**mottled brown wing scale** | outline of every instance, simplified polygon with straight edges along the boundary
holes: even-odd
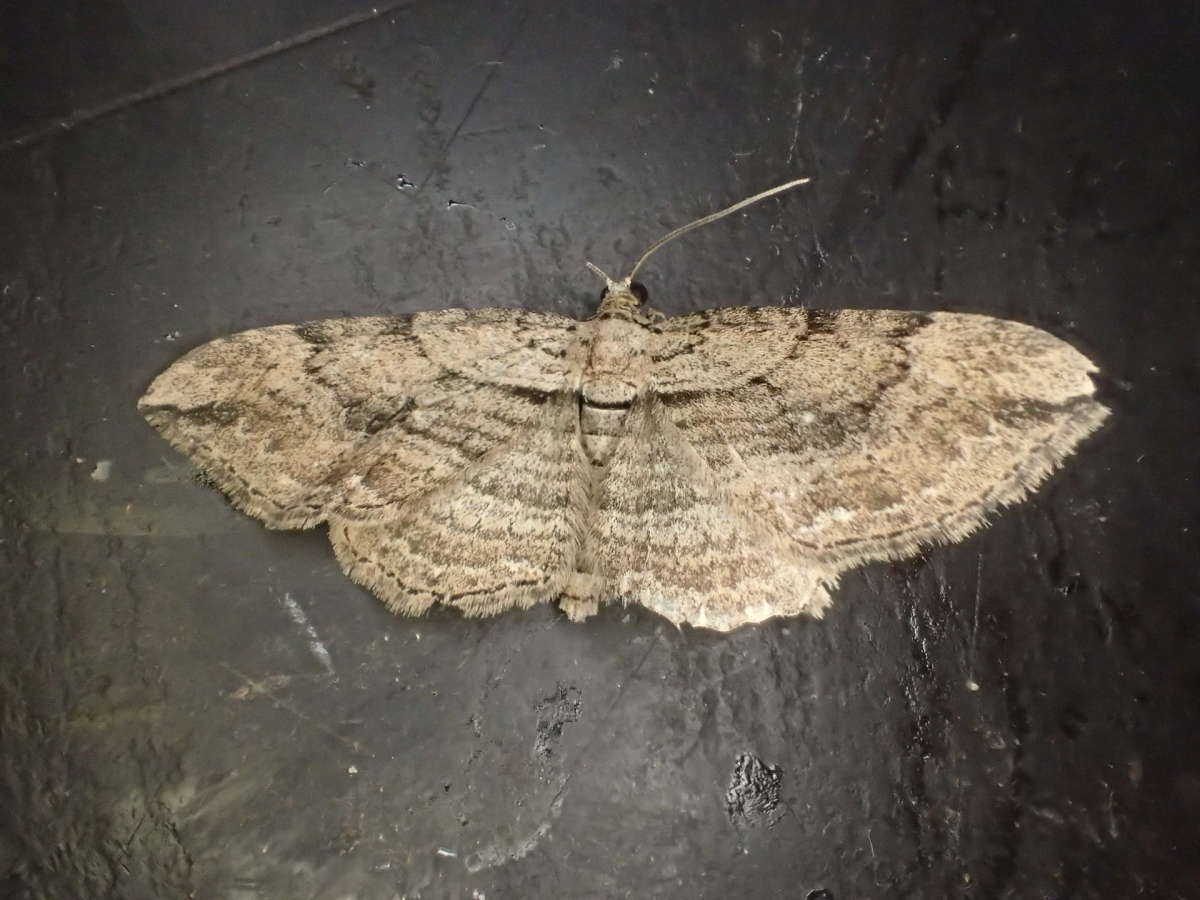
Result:
[[[788,356],[734,391],[719,392],[703,382],[704,359],[693,361],[689,392],[661,395],[668,416],[706,464],[711,477],[724,485],[729,503],[790,540],[793,554],[834,575],[870,559],[908,557],[922,544],[958,540],[980,525],[989,511],[1018,500],[1037,486],[1108,413],[1094,398],[1090,362],[1065,342],[1028,325],[969,314],[782,310],[796,316],[802,337]]]
[[[138,405],[144,416],[167,440],[190,457],[243,510],[274,528],[307,527],[324,519],[323,503],[313,495],[345,454],[370,436],[370,407],[401,408],[425,376],[414,367],[394,373],[397,381],[407,375],[415,380],[389,398],[383,385],[373,383],[356,395],[313,375],[329,345],[356,349],[375,332],[375,346],[367,353],[382,359],[389,343],[405,344],[407,337],[387,335],[389,320],[356,320],[322,323],[320,338],[312,326],[274,326],[217,339],[186,354],[154,380]],[[403,362],[411,358],[408,353],[387,353]],[[347,353],[342,365],[349,365],[359,354]]]
[[[676,623],[725,630],[778,615],[821,614],[830,599],[825,587],[825,573],[794,555],[787,543],[766,529],[753,515],[730,504],[714,475],[665,415],[662,407],[648,398],[631,412],[628,433],[618,448],[597,491],[580,568],[592,574],[591,606],[578,588],[564,606],[573,619],[583,616],[604,602],[638,602]]]
[[[357,451],[376,464],[377,436],[387,431],[406,432],[407,473],[432,483],[453,473],[434,471],[442,451],[435,440],[423,448],[418,435],[424,425],[435,432],[447,418],[438,408],[455,409],[461,417],[464,395],[491,420],[460,436],[463,453],[483,453],[486,435],[501,441],[532,423],[548,386],[562,383],[544,370],[548,352],[564,354],[576,321],[546,313],[491,309],[437,311],[405,317],[368,317],[259,328],[212,341],[188,353],[156,378],[138,404],[143,414],[175,447],[188,454],[240,508],[276,528],[309,527],[325,519],[331,501],[341,502],[345,479],[355,476],[344,466]],[[471,380],[480,365],[508,365],[509,384],[499,385]],[[521,323],[523,340],[505,339],[504,316],[512,324]]]
[[[408,409],[387,427],[344,454],[338,465],[327,475],[323,487],[323,508],[326,514],[353,521],[384,521],[396,519],[410,503],[461,477],[466,470],[511,441],[522,439],[528,430],[544,426],[545,406],[550,395],[472,382],[457,374],[427,384],[425,393],[412,400]]]
[[[327,520],[337,556],[350,576],[374,590],[393,610],[415,613],[440,600],[477,615],[553,598],[569,574],[581,526],[573,519],[587,507],[574,466],[579,445],[574,400],[562,387],[573,320],[519,310],[452,310],[392,319],[350,319],[259,329],[211,342],[186,355],[155,380],[139,405],[149,421],[214,479],[236,505],[274,527],[307,527]],[[474,380],[492,377],[488,366],[500,366],[508,375],[495,381]]]
[[[539,419],[507,443],[469,465],[441,487],[410,502],[386,521],[356,522],[340,517],[331,517],[330,538],[345,572],[382,598],[394,612],[417,615],[436,603],[454,606],[471,615],[489,615],[558,598],[574,569],[587,506],[581,492],[590,474],[579,442],[577,409],[572,397],[562,392],[543,404]]]
[[[237,505],[275,527],[304,527],[326,520],[342,568],[398,612],[416,614],[439,602],[479,616],[559,598],[568,615],[582,619],[607,602],[640,602],[674,622],[725,630],[775,615],[821,614],[839,573],[870,559],[910,555],[920,544],[958,539],[980,524],[988,512],[1031,491],[1108,413],[1092,398],[1091,363],[1066,343],[1029,326],[973,315],[729,307],[658,322],[649,351],[651,375],[606,466],[589,465],[579,434],[578,379],[586,355],[578,338],[587,323],[519,310],[451,310],[394,319],[356,319],[261,329],[215,341],[188,354],[156,380],[140,404],[148,419],[213,477]]]

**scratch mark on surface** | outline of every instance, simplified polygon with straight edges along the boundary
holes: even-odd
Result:
[[[798,142],[800,121],[804,106],[803,93],[804,58],[802,53],[795,72],[798,85],[794,108],[794,114],[791,138],[786,158],[786,166],[790,168],[794,160]]]
[[[798,141],[800,120],[804,105],[802,95],[798,94],[795,103],[793,126],[791,139],[785,164],[789,167],[793,164]]]
[[[270,696],[270,692],[278,688],[285,687],[291,683],[291,676],[283,674],[268,676],[257,682],[249,681],[229,695],[232,699],[243,700],[260,696]]]
[[[304,611],[294,598],[289,593],[285,592],[283,598],[284,605],[293,622],[303,631],[308,641],[310,650],[330,675],[336,677],[330,654],[313,625],[309,621]]]
[[[982,554],[978,557],[974,612],[968,663],[968,679],[966,683],[967,689],[973,692],[979,690],[979,685],[974,679],[974,672],[981,594]]]
[[[323,734],[333,738],[358,753],[365,752],[363,747],[356,741],[340,734],[307,715],[276,694],[273,689],[264,682],[256,682],[234,667],[222,661],[221,666],[245,683],[238,691],[246,691],[249,695],[266,697],[278,708],[284,710]]]
[[[507,59],[528,17],[527,9],[522,14],[513,29],[498,59],[487,63],[488,73],[468,105],[467,109],[443,146],[437,159],[421,183],[420,191],[439,170],[447,158],[451,147],[457,139],[466,123],[471,117],[479,103]]]
[[[548,805],[546,816],[536,828],[524,838],[507,847],[500,842],[495,842],[480,850],[468,858],[465,865],[468,871],[473,873],[505,863],[522,859],[530,853],[550,830],[554,822],[560,815],[563,803],[564,793],[572,775],[568,774],[563,776],[558,790]]]
[[[402,0],[344,17],[326,25],[304,31],[290,38],[278,40],[266,46],[193,71],[177,77],[156,82],[148,87],[93,106],[74,110],[67,114],[8,136],[0,141],[0,152],[32,143],[73,129],[81,125],[147,102],[152,101],[261,61],[387,15],[412,4],[413,0]]]

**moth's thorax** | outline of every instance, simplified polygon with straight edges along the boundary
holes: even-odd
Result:
[[[635,317],[639,310],[644,298],[639,296],[630,288],[623,286],[612,286],[605,294],[600,303],[594,319],[620,318],[631,320]]]
[[[582,337],[586,344],[586,354],[580,381],[580,422],[585,451],[593,463],[601,465],[607,462],[623,430],[629,410],[645,386],[648,374],[648,347],[652,333],[642,324],[622,318],[595,318],[586,324]]]
[[[585,400],[599,406],[630,405],[643,386],[647,372],[647,346],[650,336],[646,327],[638,323],[618,318],[592,320],[587,331],[588,343],[581,383],[581,389]]]

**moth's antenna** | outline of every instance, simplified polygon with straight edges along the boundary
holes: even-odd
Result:
[[[783,184],[754,195],[720,211],[714,212],[688,224],[675,229],[659,239],[646,250],[634,265],[625,281],[629,283],[646,260],[650,256],[664,245],[690,231],[708,224],[764,199],[809,182],[810,178],[805,177]],[[604,275],[597,268],[589,263],[590,267],[599,274]]]
[[[589,261],[585,261],[586,267],[601,278],[605,280],[609,288],[613,288],[616,287],[616,283],[601,269]]]

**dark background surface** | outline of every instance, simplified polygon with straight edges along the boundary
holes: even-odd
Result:
[[[1200,171],[1195,4],[815,2],[419,2],[241,66],[237,57],[364,11],[358,0],[213,4],[108,1],[5,5],[0,30],[0,442],[0,581],[0,897],[248,898],[815,897],[1200,898],[1198,447]],[[644,610],[612,608],[578,626],[551,607],[480,622],[445,613],[402,621],[341,575],[322,533],[272,533],[227,506],[138,416],[134,404],[152,377],[189,347],[248,326],[459,305],[519,305],[586,316],[600,291],[583,260],[617,271],[664,230],[800,173],[814,183],[694,234],[656,256],[643,275],[655,305],[670,313],[735,302],[961,310],[1018,318],[1069,339],[1099,363],[1112,418],[1040,493],[967,541],[900,566],[874,565],[847,576],[825,621],[773,621],[728,635],[674,628]],[[730,821],[723,796],[740,752],[781,767],[781,807],[773,827]],[[222,63],[228,71],[135,105],[120,98]],[[45,126],[79,112],[71,129]]]

